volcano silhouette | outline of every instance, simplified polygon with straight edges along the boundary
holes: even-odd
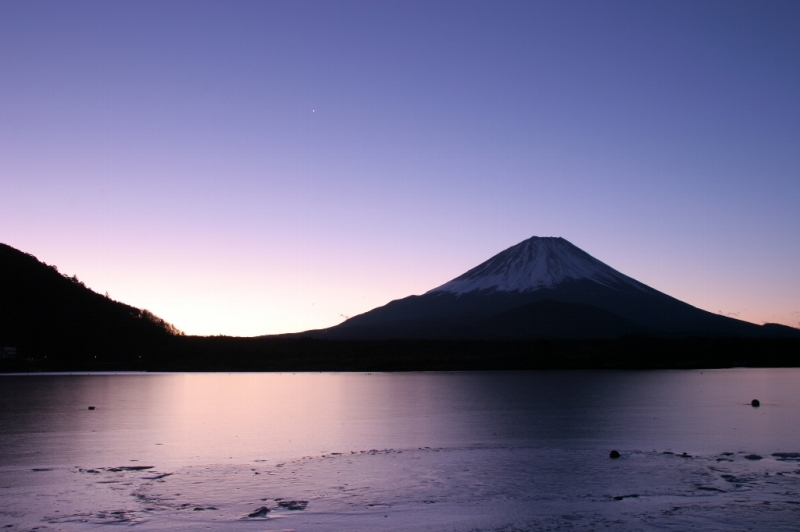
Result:
[[[800,334],[799,330],[773,324],[761,326],[704,311],[660,292],[617,271],[562,238],[550,237],[532,237],[500,253],[458,277],[422,295],[406,297],[352,318],[335,327],[316,333],[322,337],[348,339],[464,339],[613,338],[628,335],[664,336],[793,336]]]

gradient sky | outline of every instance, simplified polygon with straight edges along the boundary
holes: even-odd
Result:
[[[258,335],[326,327],[397,298],[426,292],[529,236],[561,236],[611,266],[655,288],[704,309],[760,323],[768,321],[800,326],[800,2],[673,1],[589,2],[394,2],[0,1],[0,241],[30,253],[112,298],[150,310],[190,334]]]

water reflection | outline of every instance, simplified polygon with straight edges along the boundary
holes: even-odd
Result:
[[[286,459],[326,452],[345,452],[369,449],[492,445],[580,448],[609,447],[704,452],[745,449],[764,452],[794,451],[794,442],[800,441],[800,370],[748,369],[742,370],[633,372],[590,372],[335,374],[177,374],[0,377],[0,466],[20,464],[102,466],[134,460],[170,464]],[[752,398],[761,399],[761,409],[747,406]]]

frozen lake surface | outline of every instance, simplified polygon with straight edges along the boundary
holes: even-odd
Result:
[[[0,530],[89,530],[131,526],[138,530],[335,531],[376,530],[421,531],[634,530],[797,530],[800,518],[800,371],[793,369],[740,369],[701,371],[337,374],[187,374],[0,376]],[[749,406],[754,397],[762,401],[759,409]],[[611,449],[619,450],[621,458],[609,459]]]

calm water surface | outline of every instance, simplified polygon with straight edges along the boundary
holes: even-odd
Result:
[[[574,449],[618,448],[700,453],[746,450],[752,452],[794,451],[800,444],[800,369],[735,369],[710,371],[461,373],[334,374],[151,374],[0,376],[0,466],[98,466],[132,460],[170,465],[293,458],[329,452],[346,452],[370,449],[496,445]],[[762,401],[760,409],[748,406],[753,397]]]

